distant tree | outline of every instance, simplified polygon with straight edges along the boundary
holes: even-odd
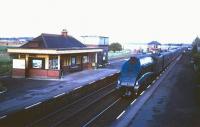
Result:
[[[114,52],[123,50],[122,49],[122,45],[120,43],[116,42],[117,43],[111,43],[109,46],[109,51],[113,51]]]
[[[200,37],[199,39],[198,35],[192,43],[192,47],[193,45],[192,51],[193,53],[197,52],[197,46],[200,46]]]

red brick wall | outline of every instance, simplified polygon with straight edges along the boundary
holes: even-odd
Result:
[[[31,77],[47,77],[47,71],[46,70],[38,69],[29,69],[29,73],[28,76]]]
[[[92,63],[84,63],[83,65],[83,69],[92,69]]]
[[[59,78],[60,76],[60,71],[58,70],[49,70],[35,69],[29,69],[29,77],[33,77],[46,78]]]
[[[12,77],[17,77],[15,78],[20,77],[18,78],[22,77],[25,77],[25,69],[17,69],[13,68],[12,71]]]
[[[56,70],[47,70],[47,75],[48,77],[52,77],[59,78],[60,74],[60,71]]]

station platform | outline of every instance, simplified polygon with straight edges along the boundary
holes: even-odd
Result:
[[[18,110],[23,109],[26,107],[34,104],[40,102],[50,99],[63,93],[68,93],[72,91],[80,88],[84,86],[85,85],[91,84],[108,76],[110,76],[114,74],[119,72],[119,70],[117,69],[98,69],[94,70],[86,70],[79,72],[72,73],[64,76],[60,79],[53,80],[35,79],[17,79],[6,77],[2,77],[0,78],[0,82],[7,88],[7,92],[0,94],[0,118],[6,115],[11,112]]]

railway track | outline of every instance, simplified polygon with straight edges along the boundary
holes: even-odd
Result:
[[[129,98],[119,96],[119,94],[116,96],[110,94],[110,95],[104,98],[92,105],[91,105],[86,109],[80,112],[72,118],[69,119],[63,122],[56,126],[61,127],[80,127],[78,126],[87,127],[94,127],[111,126],[112,122],[120,118],[125,112],[124,108],[125,109],[134,103],[138,97],[143,95],[143,94],[146,90],[147,92],[150,85],[144,89],[144,91],[142,91],[141,91],[139,95],[134,97],[133,96]],[[154,81],[150,82],[152,83],[156,82]],[[119,92],[120,91],[116,92],[119,93]]]
[[[120,97],[121,98],[119,98],[115,101],[106,107],[105,108],[105,109],[100,112],[94,117],[88,121],[82,126],[85,127],[89,127],[98,126],[100,127],[105,126],[109,126],[112,122],[113,121],[119,116],[122,115],[119,113],[122,113],[124,109],[126,109],[134,98],[129,98],[125,99]]]
[[[119,118],[125,111],[123,110],[125,109],[133,102],[136,97],[126,98],[121,97],[118,90],[115,89],[115,85],[114,87],[113,84],[109,84],[111,85],[106,86],[91,94],[82,98],[71,104],[67,106],[40,119],[29,125],[28,127],[78,127],[83,126],[81,127],[102,126],[110,126],[110,125],[114,120]]]
[[[77,127],[84,126],[86,123],[86,121],[90,121],[93,118],[99,114],[100,111],[101,113],[103,109],[104,111],[106,107],[114,102],[117,102],[118,101],[120,97],[116,90],[113,93],[109,94],[93,104],[84,109],[85,110],[80,111],[80,112],[69,119],[65,119],[67,120],[60,122],[61,123],[57,124],[57,127]]]
[[[90,94],[79,99],[74,102],[59,109],[54,112],[51,113],[33,122],[26,126],[29,127],[50,127],[48,126],[54,127],[60,125],[62,122],[67,120],[71,118],[80,112],[84,110],[90,106],[91,105],[95,103],[100,100],[106,96],[107,96],[110,94],[115,93],[115,87],[114,83],[112,83]]]
[[[121,97],[106,107],[100,112],[95,116],[80,126],[85,127],[93,127],[112,126],[113,121],[120,119],[121,116],[125,113],[125,109],[126,109],[132,105],[133,105],[135,101],[145,93],[149,91],[153,83],[154,84],[157,78],[149,84],[143,91],[140,91],[138,95],[133,97],[133,96],[129,98],[123,97]],[[60,127],[64,127],[65,125],[63,124],[62,126],[58,126]]]

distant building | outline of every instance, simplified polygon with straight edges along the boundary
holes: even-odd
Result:
[[[18,37],[16,38],[0,38],[0,46],[5,46],[14,47],[18,47],[24,44],[33,39],[32,37]]]
[[[61,35],[49,34],[42,34],[22,46],[18,48],[8,49],[8,53],[14,58],[13,61],[12,77],[29,77],[52,78],[60,78],[62,74],[66,72],[79,71],[85,69],[89,69],[94,68],[97,66],[97,62],[98,60],[97,55],[98,53],[103,51],[102,49],[94,47],[95,48],[88,47],[73,37],[69,35],[67,31],[63,30]]]
[[[89,47],[95,48],[99,48],[103,49],[103,52],[99,52],[98,55],[98,59],[97,63],[100,65],[103,65],[107,63],[108,61],[108,51],[109,41],[109,37],[101,36],[81,36],[81,39],[83,43]]]
[[[154,52],[153,53],[160,51],[162,49],[158,46],[162,45],[160,43],[156,41],[151,41],[153,42],[149,42],[148,45],[148,49],[146,49],[150,52]]]

